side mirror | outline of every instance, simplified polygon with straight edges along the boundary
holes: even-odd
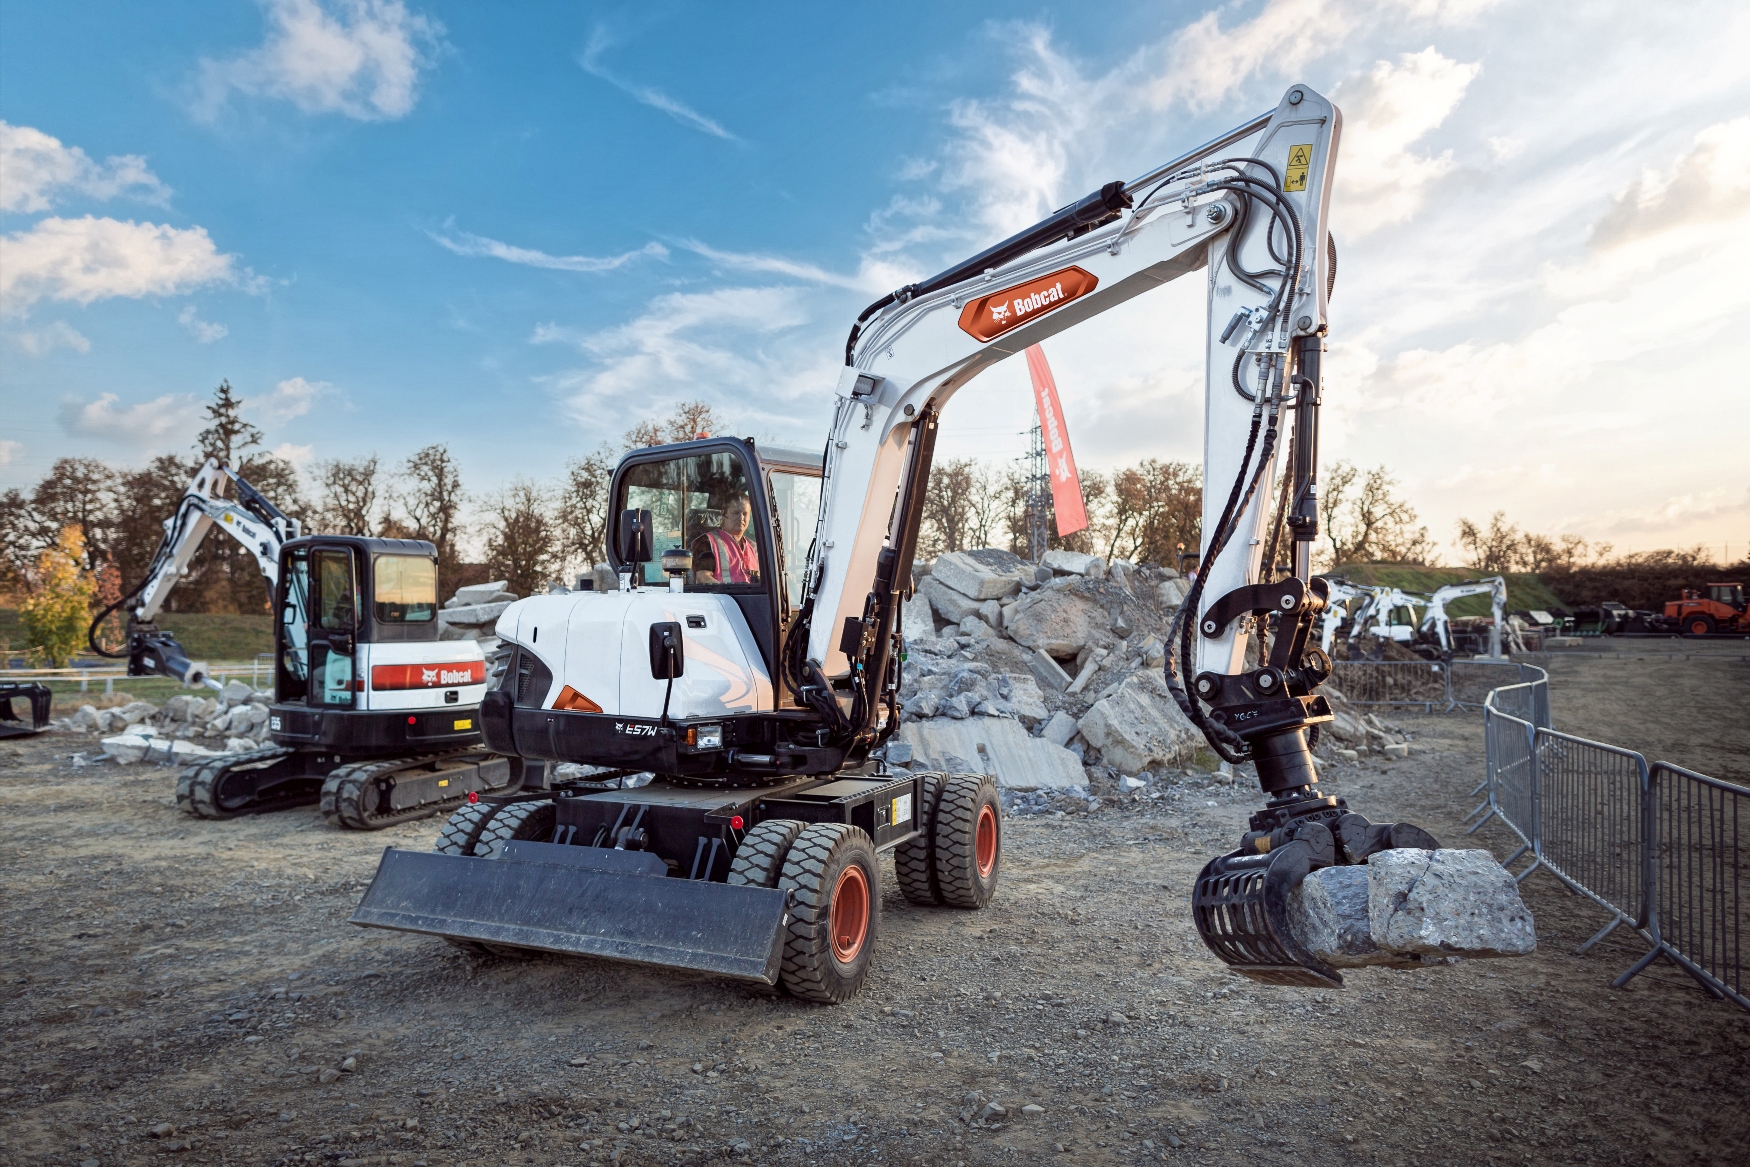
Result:
[[[684,638],[681,625],[678,621],[652,623],[649,630],[649,646],[652,677],[656,679],[676,679],[685,673]],[[664,714],[666,720],[666,700]]]
[[[622,512],[617,533],[616,551],[622,563],[633,569],[653,559],[652,512],[646,509],[628,509]]]

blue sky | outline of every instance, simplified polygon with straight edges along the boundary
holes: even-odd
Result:
[[[1735,5],[1597,3],[1572,8],[1499,0],[1265,0],[1228,4],[1042,5],[991,12],[971,5],[804,6],[464,4],[354,0],[52,5],[5,2],[0,43],[0,484],[29,486],[55,457],[78,453],[128,463],[189,444],[205,394],[229,377],[274,445],[299,462],[374,451],[390,462],[431,441],[450,442],[477,493],[519,474],[541,477],[678,399],[707,398],[742,432],[811,446],[821,440],[843,335],[857,310],[887,289],[945,266],[1112,178],[1127,178],[1274,104],[1287,83],[1303,80],[1334,96],[1347,114],[1333,222],[1342,257],[1333,321],[1327,458],[1392,465],[1438,535],[1500,507],[1538,531],[1573,531],[1623,547],[1750,543],[1750,477],[1742,451],[1742,391],[1724,330],[1750,306],[1750,75],[1737,55],[1750,21]],[[1060,338],[1050,351],[1082,465],[1200,456],[1202,287],[1188,279]],[[960,394],[944,421],[945,454],[1018,455],[1030,406],[1024,369],[1011,361]]]

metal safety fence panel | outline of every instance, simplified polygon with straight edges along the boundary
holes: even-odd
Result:
[[[1446,662],[1414,661],[1335,661],[1332,681],[1349,703],[1362,706],[1420,706],[1428,712],[1449,707]]]
[[[1750,790],[1668,763],[1658,762],[1650,770],[1647,796],[1649,936],[1655,947],[1615,983],[1625,984],[1662,954],[1687,971],[1715,995],[1750,1009],[1744,941],[1750,910],[1750,848],[1745,847],[1741,829],[1750,826]]]
[[[1541,667],[1504,660],[1473,659],[1452,661],[1449,669],[1448,708],[1481,709],[1492,693],[1529,684],[1530,689],[1514,697],[1515,706],[1497,706],[1542,728],[1551,727],[1548,702],[1547,673]]]
[[[1579,948],[1584,953],[1625,921],[1640,929],[1646,925],[1647,903],[1644,810],[1649,771],[1645,758],[1639,753],[1539,727],[1535,741],[1537,826],[1534,844],[1537,861],[1573,889],[1614,913],[1612,921]]]
[[[1466,831],[1473,834],[1491,819],[1498,818],[1519,837],[1522,846],[1503,861],[1503,867],[1536,848],[1538,820],[1536,742],[1537,727],[1528,721],[1497,710],[1492,703],[1485,706],[1486,779],[1484,784],[1486,799],[1469,817],[1482,816]],[[1537,868],[1535,863],[1515,878],[1521,881]]]

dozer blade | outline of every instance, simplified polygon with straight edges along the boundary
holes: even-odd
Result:
[[[782,890],[669,878],[657,857],[642,853],[519,841],[510,844],[501,860],[387,848],[374,878],[350,920],[355,924],[562,953],[595,956],[655,966],[687,969],[775,984],[780,968],[789,893]]]

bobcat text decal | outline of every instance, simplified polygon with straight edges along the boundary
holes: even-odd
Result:
[[[429,665],[377,665],[371,669],[371,686],[374,691],[448,687],[484,684],[486,677],[486,667],[484,661],[444,663]]]
[[[1098,278],[1079,267],[1073,266],[1028,282],[975,299],[964,307],[958,325],[970,335],[982,341],[989,341],[1026,322],[1092,291],[1098,286]]]

